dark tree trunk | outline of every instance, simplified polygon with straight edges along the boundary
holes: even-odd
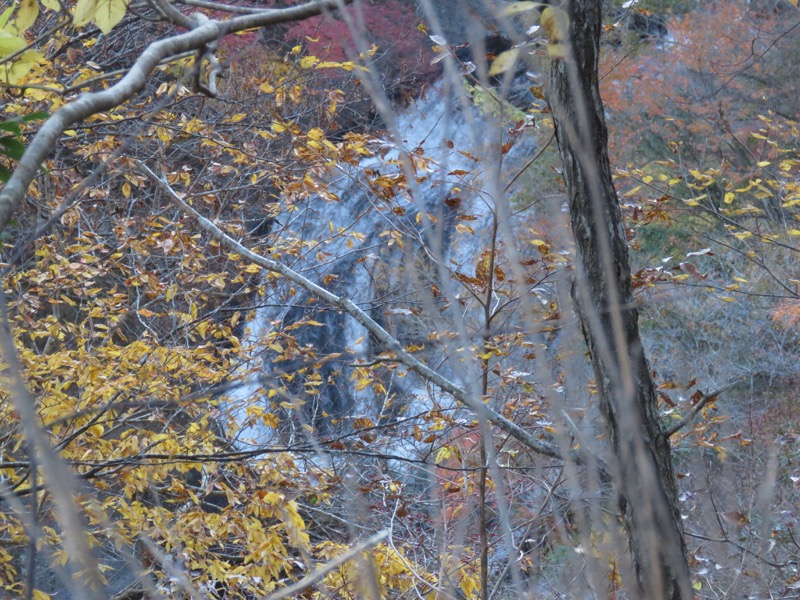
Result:
[[[569,199],[570,216],[577,247],[577,263],[574,296],[592,363],[612,451],[613,479],[637,581],[637,594],[649,600],[687,600],[693,597],[669,443],[658,415],[656,393],[638,331],[638,313],[633,299],[627,242],[608,159],[606,123],[598,85],[598,60],[602,0],[571,0],[566,8],[570,18],[570,38],[566,57],[552,61],[550,98]]]

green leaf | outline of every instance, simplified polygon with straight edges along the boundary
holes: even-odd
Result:
[[[122,19],[125,15],[127,8],[127,0],[98,0],[97,5],[97,10],[94,16],[94,22],[101,30],[104,34],[108,34]]]
[[[26,123],[38,120],[43,120],[49,117],[49,113],[42,111],[38,111],[30,114],[0,122],[0,131],[8,132],[16,136],[21,135],[22,130],[19,123]]]
[[[33,113],[26,115],[21,118],[21,122],[26,123],[33,121],[40,120],[45,120],[50,116],[48,112],[42,111],[38,111]]]
[[[18,120],[13,120],[0,122],[0,130],[9,132],[15,135],[21,135],[21,128],[19,127]]]
[[[37,0],[22,0],[19,5],[19,9],[15,23],[17,29],[21,33],[30,28],[34,23],[39,13],[39,5]]]
[[[8,182],[12,174],[12,171],[2,165],[0,165],[0,180],[4,183]]]
[[[9,137],[0,138],[0,153],[15,160],[21,159],[25,151],[25,146],[18,140]]]
[[[491,76],[499,75],[507,71],[513,67],[517,61],[520,51],[517,47],[513,49],[503,52],[497,56],[493,62],[488,74]]]

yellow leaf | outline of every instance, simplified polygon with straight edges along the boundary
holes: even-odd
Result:
[[[106,35],[121,21],[125,14],[127,9],[127,0],[97,0],[97,9],[93,19],[94,22],[100,29]]]
[[[309,546],[309,537],[305,530],[305,524],[297,509],[297,503],[292,500],[280,506],[281,519],[285,526],[290,542],[295,547],[303,550],[307,550]]]
[[[788,232],[789,235],[795,236],[800,235],[800,230],[796,229],[790,229]]]
[[[519,1],[505,8],[501,13],[505,16],[512,16],[524,12],[530,11],[545,5],[543,4],[545,3],[529,1]]]
[[[313,67],[317,63],[319,59],[315,56],[304,56],[300,61],[300,67],[305,69]]]
[[[6,65],[0,68],[0,80],[13,84],[18,82],[29,73],[32,68],[42,61],[44,54],[41,52],[33,50],[27,50],[20,55],[11,65]]]
[[[442,446],[439,450],[436,455],[435,462],[440,463],[450,458],[453,453],[451,448],[447,446]]]
[[[73,17],[73,24],[78,27],[85,25],[92,20],[97,10],[97,0],[78,0]]]
[[[556,43],[554,44],[549,44],[547,48],[549,58],[566,58],[568,54],[566,44],[560,43]]]
[[[324,138],[325,136],[324,132],[318,128],[313,128],[308,132],[307,136],[313,140],[318,141]]]
[[[15,9],[15,5],[13,4],[0,14],[0,31],[5,30],[9,20]]]
[[[466,573],[465,573],[462,578],[460,582],[460,586],[466,598],[473,598],[477,597],[477,593],[480,589],[480,584],[477,578],[473,577]]]
[[[457,224],[456,227],[457,231],[460,233],[474,234],[474,230],[470,227],[466,225],[462,224]]]
[[[499,75],[511,69],[516,63],[520,52],[518,48],[514,48],[504,52],[497,56],[489,70],[489,75],[494,76]]]
[[[727,192],[724,196],[724,202],[727,204],[731,204],[736,196],[731,192]]]
[[[27,45],[25,40],[14,36],[4,30],[0,30],[0,57],[8,56],[22,49]]]
[[[624,194],[622,195],[625,197],[629,197],[634,195],[638,192],[639,192],[643,185],[639,185],[630,190]]]
[[[34,24],[39,12],[39,6],[37,0],[22,0],[19,7],[15,24],[18,31],[21,33],[27,30]]]
[[[60,5],[58,1],[56,0],[42,0],[42,5],[49,10],[59,11],[60,9]]]
[[[202,338],[205,338],[206,336],[207,331],[210,324],[207,320],[202,322],[197,325],[197,330],[200,334]]]
[[[699,205],[699,201],[706,198],[708,194],[704,194],[699,196],[692,199],[683,200],[684,203],[690,206],[697,206]]]
[[[540,18],[540,23],[542,27],[547,33],[550,44],[558,44],[566,40],[569,28],[569,15],[562,9],[555,7],[548,6],[542,12]]]

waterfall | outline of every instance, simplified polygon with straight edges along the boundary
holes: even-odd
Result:
[[[472,263],[487,245],[493,199],[486,191],[502,157],[501,174],[506,180],[531,152],[533,139],[525,136],[503,156],[495,133],[505,129],[492,125],[493,117],[469,104],[460,87],[457,94],[441,81],[396,115],[397,141],[385,140],[375,153],[356,166],[338,165],[327,187],[334,197],[310,196],[278,218],[283,227],[274,235],[303,246],[298,256],[282,256],[281,261],[337,294],[347,296],[401,339],[413,335],[403,329],[404,319],[413,330],[416,309],[412,309],[415,284],[439,278],[437,272],[426,273],[418,265],[431,257],[426,244],[440,245],[446,266],[455,267]],[[259,371],[265,379],[281,374],[299,374],[288,386],[291,397],[304,396],[303,419],[314,424],[317,434],[333,431],[335,419],[355,414],[375,417],[380,402],[369,389],[355,392],[352,364],[378,354],[365,328],[350,317],[312,301],[306,292],[284,282],[268,282],[266,296],[248,326],[249,334],[242,347],[254,347],[241,372]],[[237,440],[240,447],[270,443],[276,439],[276,430],[256,419],[247,424],[248,405],[270,410],[264,387],[253,382],[228,395],[228,407],[241,428]],[[305,393],[309,376],[298,373],[314,361],[299,356],[297,360],[276,362],[270,348],[282,330],[306,318],[316,323],[293,330],[298,345],[320,357],[331,354],[340,356],[321,362],[314,371],[320,382],[313,395]],[[404,155],[416,171],[414,180],[392,200],[383,199],[368,184],[368,179],[401,180]],[[425,403],[429,390],[416,377],[396,378],[393,391],[406,396],[406,401]],[[272,401],[292,402],[292,398],[273,394]],[[435,224],[424,217],[423,212],[434,216]]]

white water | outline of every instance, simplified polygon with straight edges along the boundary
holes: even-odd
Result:
[[[420,249],[423,242],[449,267],[471,263],[486,248],[493,202],[490,194],[481,191],[491,187],[491,178],[498,177],[498,128],[491,120],[449,94],[441,83],[396,116],[396,129],[401,135],[398,143],[387,141],[374,157],[366,158],[356,167],[338,167],[328,187],[340,200],[330,202],[316,196],[303,202],[290,216],[278,218],[284,225],[278,235],[287,240],[293,237],[305,241],[304,253],[283,261],[307,277],[330,288],[334,293],[345,295],[367,310],[380,303],[373,316],[379,318],[410,313],[403,303],[404,290],[409,302],[414,291],[413,257],[432,254]],[[329,376],[324,409],[375,417],[382,404],[368,388],[357,394],[350,379],[353,361],[369,360],[370,349],[366,329],[351,318],[315,308],[307,309],[308,295],[298,289],[292,296],[285,282],[268,287],[268,297],[249,326],[249,335],[242,345],[255,347],[250,360],[242,366],[242,371],[257,366],[267,374],[276,369],[291,371],[292,365],[270,363],[262,349],[277,324],[290,325],[302,314],[325,325],[321,327],[305,327],[297,332],[300,344],[312,344],[321,353],[344,352],[344,357],[334,365],[340,374]],[[241,447],[274,442],[277,431],[258,422],[245,426],[248,405],[256,404],[271,410],[258,384],[245,385],[229,395],[229,408],[241,428],[237,441]],[[417,182],[390,203],[371,192],[363,179],[368,168],[384,175],[402,173],[401,156],[426,156],[425,164],[415,161]],[[417,379],[410,377],[393,379],[413,406],[408,411],[429,408],[431,390]],[[507,181],[510,172],[531,149],[531,142],[517,144],[503,159],[501,171]],[[375,294],[376,265],[389,274],[393,297],[389,303]],[[464,221],[475,233],[454,232],[456,214],[469,214],[474,220]],[[390,244],[389,231],[403,232],[404,250]],[[456,196],[462,200],[458,207],[447,206],[445,199]],[[420,216],[422,212],[436,216],[437,225]],[[453,287],[449,277],[440,278],[441,285]],[[406,276],[391,271],[406,269]]]

